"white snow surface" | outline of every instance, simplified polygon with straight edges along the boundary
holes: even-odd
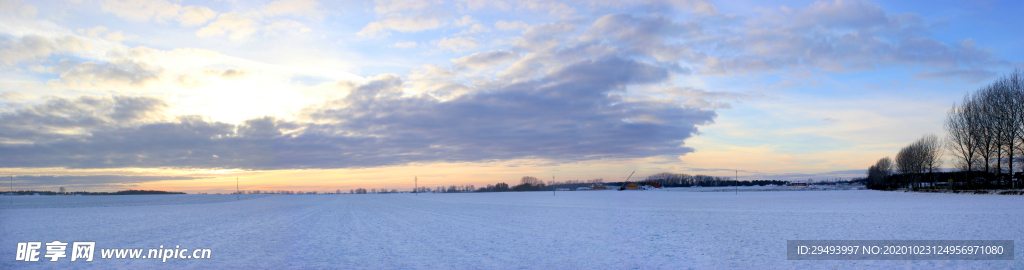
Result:
[[[241,201],[230,195],[15,196],[0,198],[0,269],[45,268],[80,268],[327,269],[750,269],[864,268],[875,269],[1023,269],[1024,196],[908,193],[861,190],[826,190],[738,192],[688,192],[699,189],[682,188],[640,191],[610,191],[528,192],[431,194],[244,195]],[[1015,240],[1014,261],[802,261],[786,259],[786,240]],[[14,261],[17,243],[33,241],[53,242],[96,241],[94,261],[47,260],[44,246],[38,262]],[[160,247],[211,248],[212,259],[100,259],[100,248],[156,248]]]

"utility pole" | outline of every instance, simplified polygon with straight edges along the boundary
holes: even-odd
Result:
[[[417,197],[418,195],[418,176],[414,176],[414,193]]]
[[[551,183],[553,191],[553,196],[556,196],[556,190],[557,188],[555,186],[555,177],[553,174],[552,178],[552,182]]]
[[[738,168],[735,173],[736,174],[735,177],[736,185],[735,194],[733,195],[738,195],[738,184],[739,186],[738,177]]]
[[[236,175],[236,200],[240,200],[240,196],[239,185],[238,178]]]
[[[11,194],[10,204],[14,205],[13,204],[13,194],[14,196],[13,189],[13,175],[11,175],[10,178],[11,189],[10,196]]]

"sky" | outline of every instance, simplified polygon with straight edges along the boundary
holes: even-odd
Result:
[[[476,0],[318,1],[314,0],[230,1],[124,0],[36,1],[0,0],[0,173],[6,173],[14,189],[93,191],[148,189],[214,193],[234,191],[236,178],[244,190],[347,191],[354,188],[412,189],[416,178],[421,186],[516,184],[523,175],[558,181],[600,179],[611,182],[666,172],[736,177],[740,179],[818,180],[863,177],[868,166],[926,134],[942,135],[945,112],[968,93],[1017,68],[1024,68],[1023,1],[620,1]]]

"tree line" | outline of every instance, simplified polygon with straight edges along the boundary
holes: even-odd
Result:
[[[534,176],[523,176],[517,185],[512,185],[502,182],[477,188],[473,185],[451,185],[447,187],[439,186],[434,188],[426,187],[415,188],[413,192],[426,193],[450,193],[473,192],[499,192],[522,191],[550,191],[558,188],[575,189],[581,187],[590,187],[594,185],[606,185],[605,180],[600,178],[585,180],[578,180],[554,181],[546,182]],[[656,183],[661,186],[668,187],[713,186],[741,186],[788,185],[789,181],[771,180],[750,180],[738,181],[725,177],[701,175],[692,175],[666,172],[649,176],[639,183],[643,184]],[[386,193],[395,193],[397,190],[356,188],[351,190],[349,194]],[[626,182],[607,183],[622,185]]]
[[[1021,168],[1024,162],[1020,155],[1024,150],[1024,74],[1018,69],[973,92],[966,94],[959,104],[954,103],[948,111],[943,126],[947,137],[940,141],[936,135],[930,134],[902,148],[893,159],[884,156],[868,169],[867,185],[873,189],[887,189],[906,188],[913,189],[946,187],[950,188],[973,189],[1019,187],[1022,176],[1017,170]],[[952,159],[948,163],[956,168],[956,172],[938,172],[944,152]]]
[[[674,173],[664,172],[648,176],[643,182],[646,183],[655,183],[661,186],[668,187],[681,187],[704,186],[740,186],[785,185],[789,184],[789,181],[771,180],[747,180],[739,181],[726,177],[699,175],[692,175],[680,173]]]
[[[648,176],[644,181],[637,181],[641,184],[655,184],[665,187],[717,186],[741,186],[788,185],[789,181],[773,180],[749,180],[737,181],[728,177],[724,177],[701,175],[693,175],[678,173],[671,173],[665,172]],[[520,179],[520,184],[511,187],[505,183],[499,183],[495,185],[488,185],[477,190],[477,192],[529,191],[549,191],[556,188],[560,188],[575,189],[581,187],[590,187],[594,185],[625,185],[629,182],[617,182],[605,183],[604,179],[600,178],[587,180],[570,180],[562,182],[553,181],[549,183],[545,183],[537,178],[532,176],[525,176]]]

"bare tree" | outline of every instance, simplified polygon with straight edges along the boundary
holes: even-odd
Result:
[[[947,117],[944,124],[946,132],[946,148],[956,157],[962,168],[969,172],[974,170],[973,166],[978,162],[978,136],[974,136],[973,126],[975,125],[971,110],[976,107],[966,105],[970,103],[970,96],[965,96],[961,106],[954,105],[947,113]]]
[[[923,163],[929,174],[929,179],[933,189],[935,186],[934,170],[941,166],[941,149],[942,149],[937,136],[933,134],[929,134],[922,137],[919,141],[922,153]]]
[[[990,106],[987,106],[984,94],[991,86],[980,89],[980,90],[972,95],[970,101],[962,105],[969,107],[968,112],[970,112],[970,125],[969,127],[971,134],[977,142],[976,146],[981,162],[985,172],[991,172],[991,164],[992,157],[995,153],[995,143],[996,139],[992,120],[990,116],[992,111]]]
[[[1016,159],[1016,153],[1020,153],[1024,152],[1024,110],[1024,74],[1019,70],[1015,70],[1014,72],[999,79],[993,84],[995,89],[994,100],[997,108],[996,121],[1000,131],[999,134],[1001,148],[1000,152],[1005,153],[1005,160],[1009,177],[1002,178],[1009,180],[1012,176],[1014,172],[1014,162]],[[999,156],[1000,163],[1004,160],[1002,155]]]
[[[543,181],[542,183],[538,178],[531,176],[525,176],[521,178],[521,184],[527,184],[535,186],[539,185],[543,185]]]
[[[1008,169],[1012,171],[1012,162],[1013,154],[1016,142],[1016,129],[1018,116],[1014,116],[1012,94],[1009,89],[1008,77],[1002,77],[991,84],[989,88],[984,93],[984,98],[989,109],[992,132],[995,138],[994,145],[996,153],[995,166],[995,172],[999,179],[1003,179],[1002,175],[1003,171],[1004,156],[1006,156],[1006,163],[1009,163]]]
[[[926,138],[922,138],[901,149],[896,156],[896,166],[897,168],[903,176],[903,178],[912,189],[916,189],[920,187],[920,177],[928,168],[928,163],[927,159],[929,158],[928,150],[928,146],[926,146]]]
[[[1017,153],[1024,153],[1024,73],[1020,70],[1016,70],[1006,77],[1009,81],[1008,86],[1011,93],[1012,107],[1011,111],[1016,118],[1017,123],[1015,127],[1015,133],[1016,145],[1010,145],[1017,148]],[[1023,173],[1024,171],[1024,158],[1021,158],[1019,162]],[[1015,158],[1011,153],[1011,165]],[[1011,178],[1014,172],[1011,168]],[[1018,183],[1014,182],[1015,186]],[[1023,179],[1016,179],[1019,181]]]
[[[871,166],[868,171],[868,187],[874,189],[888,189],[892,187],[888,181],[892,174],[893,164],[892,160],[888,157],[885,157],[878,160],[875,165]]]
[[[970,173],[983,165],[986,177],[994,173],[999,180],[998,184],[1006,184],[1005,180],[1011,177],[1015,171],[1015,163],[1022,162],[1018,167],[1024,167],[1024,159],[1020,159],[1016,156],[1024,152],[1024,74],[1019,69],[1001,78],[973,93],[965,96],[961,104],[953,106],[948,112],[944,127],[947,135],[946,147],[956,159],[959,166]],[[1009,176],[1004,175],[1004,165]],[[986,183],[993,179],[986,179]]]

